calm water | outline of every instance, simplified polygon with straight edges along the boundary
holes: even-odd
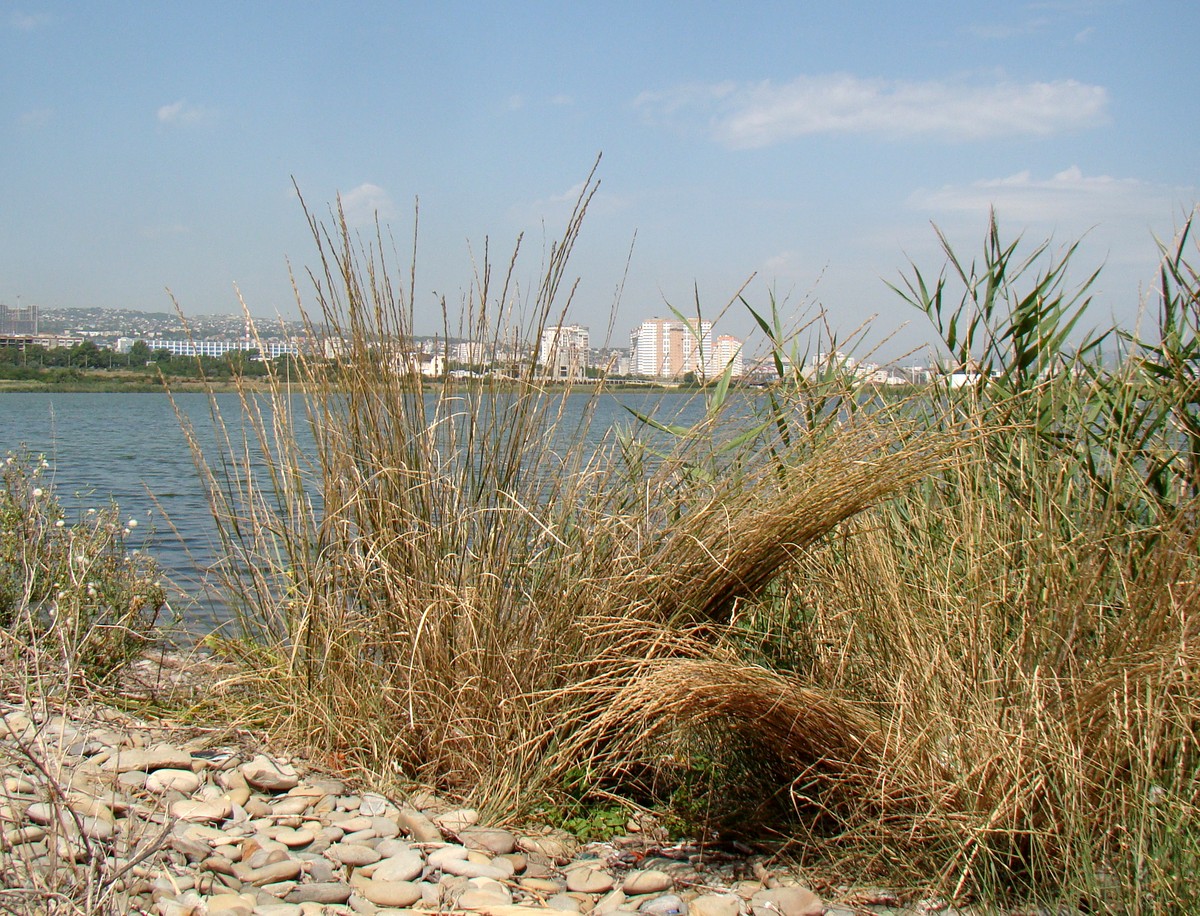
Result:
[[[0,393],[0,456],[23,447],[35,454],[44,454],[51,464],[52,484],[61,503],[71,516],[116,502],[124,518],[136,518],[139,524],[128,541],[131,549],[144,549],[155,557],[183,594],[173,604],[196,630],[208,629],[224,617],[219,599],[206,584],[206,571],[217,558],[215,530],[193,458],[170,400],[162,393]],[[692,396],[679,393],[629,392],[603,398],[588,436],[597,443],[614,424],[630,424],[632,416],[622,405],[675,422],[690,423],[702,417],[703,408]],[[206,394],[178,394],[175,401],[194,426],[201,443],[214,448],[216,443]],[[217,395],[217,403],[226,422],[232,427],[241,413],[237,395]],[[579,415],[589,395],[571,395],[568,406]],[[297,399],[297,416],[304,415]]]

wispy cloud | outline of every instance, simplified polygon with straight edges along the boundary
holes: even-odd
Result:
[[[522,223],[545,221],[553,223],[566,219],[587,187],[583,181],[578,183],[558,193],[554,193],[542,198],[517,204],[510,211],[513,218]],[[588,204],[588,214],[593,217],[609,215],[624,210],[631,205],[630,199],[598,190],[591,198]]]
[[[1087,176],[1075,165],[1047,178],[1036,178],[1027,170],[1004,178],[979,180],[968,185],[947,185],[940,188],[918,190],[909,197],[909,204],[917,209],[945,213],[985,213],[992,207],[1003,216],[1023,223],[1083,223],[1122,220],[1140,221],[1142,225],[1161,221],[1195,194],[1195,189],[1170,188],[1131,178],[1118,178],[1106,175]]]
[[[20,115],[19,122],[22,127],[28,129],[39,129],[45,127],[50,124],[54,117],[54,110],[51,108],[40,108],[24,112]]]
[[[758,148],[813,134],[871,134],[897,138],[925,136],[958,140],[980,140],[1009,136],[1042,136],[1099,125],[1107,120],[1108,93],[1105,88],[1072,80],[1026,83],[1002,81],[983,84],[954,81],[916,82],[863,78],[848,74],[803,76],[779,86],[769,81],[752,84],[721,83],[678,87],[664,92],[646,92],[639,95],[634,104],[652,123],[701,123],[715,141],[732,148]]]
[[[215,119],[216,113],[212,110],[188,104],[184,99],[176,102],[160,106],[156,112],[157,121],[166,125],[195,125],[210,122]]]
[[[389,193],[383,188],[373,183],[364,183],[339,196],[342,209],[347,225],[354,227],[361,227],[373,225],[377,219],[384,221],[395,218],[397,211]]]
[[[139,231],[140,236],[147,240],[159,240],[188,234],[191,230],[188,225],[181,223],[167,223],[145,226]]]
[[[54,18],[48,13],[28,13],[18,10],[13,10],[8,17],[10,26],[19,31],[29,32],[52,23]]]
[[[1049,18],[1041,17],[1016,22],[1006,23],[985,23],[972,25],[966,28],[967,33],[981,39],[1001,41],[1036,34],[1045,30],[1050,24]]]

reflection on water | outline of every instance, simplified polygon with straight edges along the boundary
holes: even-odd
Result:
[[[89,508],[118,503],[124,518],[136,518],[138,526],[128,540],[130,548],[150,551],[181,593],[173,603],[196,632],[212,628],[226,616],[205,575],[219,557],[215,529],[194,460],[170,399],[163,393],[4,393],[0,395],[0,455],[24,447],[35,455],[44,454],[52,466],[53,486],[69,517],[81,516]],[[578,428],[590,395],[580,392],[569,396],[561,429],[583,436],[586,443],[596,447],[616,424],[633,426],[633,415],[625,407],[672,422],[691,424],[703,416],[703,404],[690,393],[638,391],[602,396],[586,429]],[[217,447],[207,394],[185,393],[174,398],[206,449]],[[217,395],[216,403],[232,434],[236,434],[241,411],[236,394]],[[302,419],[304,410],[297,394],[294,415]]]

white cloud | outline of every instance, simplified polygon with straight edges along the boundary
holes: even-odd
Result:
[[[1000,41],[1039,33],[1045,30],[1050,24],[1047,18],[1035,18],[1016,23],[993,23],[972,25],[967,28],[968,33],[984,40],[995,40]]]
[[[587,185],[581,181],[559,193],[555,193],[543,198],[516,204],[510,210],[511,218],[523,224],[546,222],[556,224],[567,219]],[[606,216],[625,210],[631,205],[631,201],[627,198],[597,190],[592,196],[588,204],[588,215],[594,217]]]
[[[809,134],[876,134],[891,137],[926,136],[959,140],[978,140],[1009,136],[1043,136],[1105,123],[1108,95],[1104,87],[1067,80],[1021,84],[1005,81],[977,84],[955,81],[914,82],[863,78],[848,74],[803,76],[779,86],[769,81],[753,84],[722,83],[703,86],[685,86],[659,93],[642,93],[634,103],[651,121],[671,122],[689,118],[707,119],[707,129],[715,140],[731,148],[760,148]]]
[[[189,226],[182,223],[168,223],[142,227],[139,233],[141,237],[148,240],[158,240],[187,234],[191,231]]]
[[[15,30],[28,32],[49,24],[54,20],[49,14],[41,13],[28,13],[18,10],[14,10],[9,17],[10,24]]]
[[[339,196],[341,206],[347,225],[354,227],[373,226],[376,220],[385,221],[395,218],[397,212],[393,202],[386,190],[379,186],[371,183],[364,183]]]
[[[967,185],[948,185],[935,189],[920,189],[909,196],[909,204],[918,209],[937,212],[984,213],[993,208],[1004,217],[1026,223],[1094,223],[1118,220],[1137,220],[1144,225],[1168,217],[1194,189],[1175,189],[1130,178],[1117,178],[1107,175],[1087,176],[1075,165],[1045,179],[1037,179],[1027,170],[1003,178],[979,180]]]
[[[53,120],[54,114],[54,110],[50,108],[42,108],[28,111],[21,114],[19,120],[22,127],[30,129],[36,129],[45,127]]]
[[[170,125],[192,125],[209,122],[215,117],[215,111],[187,104],[185,100],[180,100],[173,103],[161,106],[156,110],[156,117],[160,123]]]

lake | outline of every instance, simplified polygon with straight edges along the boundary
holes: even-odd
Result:
[[[131,549],[145,550],[158,561],[178,592],[172,604],[192,631],[203,633],[226,618],[221,601],[208,580],[207,571],[218,557],[214,525],[195,464],[171,400],[163,393],[108,393],[0,392],[0,456],[24,448],[50,462],[52,488],[72,521],[90,509],[118,504],[123,518],[139,522],[127,541]],[[693,393],[642,391],[602,396],[588,438],[598,443],[615,424],[633,421],[624,405],[643,413],[653,413],[667,421],[689,424],[703,416],[703,405]],[[208,448],[216,445],[207,394],[182,393],[174,401],[194,426],[199,440]],[[215,401],[231,427],[241,410],[237,394],[218,394]],[[570,395],[567,406],[579,416],[590,394],[583,392]],[[300,395],[296,395],[296,416],[303,416]]]

